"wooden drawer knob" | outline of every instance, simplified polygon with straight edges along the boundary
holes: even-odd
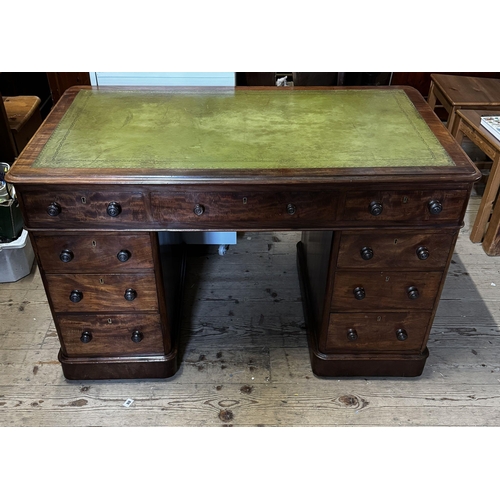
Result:
[[[131,256],[131,252],[127,250],[121,250],[117,255],[117,259],[121,262],[125,262],[129,260]]]
[[[358,335],[356,330],[351,328],[349,328],[347,334],[347,338],[349,342],[355,341],[358,339]]]
[[[70,294],[70,296],[69,297],[71,302],[76,303],[80,302],[83,298],[83,294],[81,291],[77,290],[73,290]]]
[[[382,213],[383,209],[383,207],[382,203],[374,201],[372,201],[369,206],[369,210],[370,214],[374,216],[378,216]]]
[[[73,260],[74,256],[73,252],[71,250],[65,249],[60,253],[59,257],[62,262],[67,263]]]
[[[111,217],[116,217],[121,213],[122,209],[120,204],[116,202],[110,202],[107,207],[107,214]]]
[[[432,200],[428,203],[428,207],[429,211],[432,215],[436,215],[440,213],[441,213],[443,207],[441,202],[437,200]]]
[[[139,331],[137,330],[132,333],[131,339],[134,343],[138,343],[142,341],[144,337],[144,335]]]
[[[360,252],[361,256],[363,260],[369,260],[373,258],[374,254],[372,248],[368,247],[363,247]]]
[[[82,343],[88,343],[92,340],[92,336],[91,332],[87,331],[83,331],[81,335],[80,340]]]
[[[196,204],[193,210],[194,214],[198,216],[201,216],[205,211],[205,210],[204,206],[200,204]]]
[[[399,341],[403,341],[407,340],[408,336],[407,331],[401,328],[396,331],[396,336],[398,340]]]
[[[416,252],[418,259],[423,260],[429,259],[428,258],[430,254],[429,251],[426,247],[422,246],[418,248],[417,248]]]
[[[58,216],[61,213],[62,209],[60,205],[56,202],[52,202],[47,208],[47,212],[49,216],[54,217]]]
[[[132,301],[136,299],[137,297],[137,293],[134,289],[130,288],[126,290],[124,294],[124,298],[128,301]]]

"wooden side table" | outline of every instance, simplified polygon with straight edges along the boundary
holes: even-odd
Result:
[[[432,74],[428,100],[429,106],[434,110],[437,101],[440,102],[449,114],[447,125],[448,130],[454,135],[457,133],[456,120],[456,114],[459,109],[500,109],[500,79],[483,78],[437,74]]]
[[[488,255],[500,255],[500,236],[497,236],[500,223],[500,206],[494,204],[500,188],[500,142],[480,124],[481,116],[490,115],[500,115],[500,111],[480,110],[458,110],[456,114],[457,120],[455,138],[460,145],[465,134],[468,138],[487,155],[491,158],[493,162],[480,205],[470,236],[471,241],[475,243],[483,242],[483,248]],[[491,220],[488,226],[488,221],[491,215]]]

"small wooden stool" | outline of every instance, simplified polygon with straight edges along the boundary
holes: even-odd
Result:
[[[500,111],[480,110],[457,110],[456,130],[455,138],[460,145],[465,135],[493,161],[481,202],[470,236],[470,240],[475,243],[483,242],[483,248],[488,255],[500,255],[500,236],[499,232],[500,222],[500,203],[495,203],[500,187],[500,141],[491,134],[480,124],[481,116],[494,115],[500,115]],[[491,215],[491,220],[488,224]]]
[[[40,109],[41,99],[36,96],[16,96],[14,97],[3,97],[3,102],[8,119],[9,124],[18,154],[22,151],[42,123]]]
[[[436,100],[440,102],[449,114],[447,124],[447,128],[454,136],[457,132],[456,125],[456,112],[460,109],[500,109],[500,79],[483,78],[460,76],[437,74],[431,74],[431,82],[428,99],[428,104],[434,110],[436,104]]]

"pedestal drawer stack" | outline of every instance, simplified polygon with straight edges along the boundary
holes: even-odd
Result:
[[[327,376],[417,376],[421,374],[428,354],[426,345],[466,206],[467,193],[459,189],[415,189],[384,191],[357,191],[346,194],[342,219],[352,221],[351,227],[331,232],[331,237],[320,239],[311,232],[304,232],[299,251],[302,278],[307,268],[306,286],[311,292],[306,305],[312,348],[311,357],[315,374]],[[324,288],[324,295],[313,291]]]
[[[134,372],[133,367],[162,357],[171,351],[171,343],[167,328],[162,290],[161,266],[155,268],[157,243],[157,233],[142,232],[73,232],[53,234],[35,232],[32,237],[37,250],[39,264],[61,343],[60,358],[66,378],[92,378],[92,366],[99,364],[102,373],[102,364],[109,367],[108,378],[122,377]],[[154,370],[149,372],[149,376],[155,376]],[[128,363],[126,370],[124,362]]]
[[[323,352],[353,351],[400,351],[421,353],[425,348],[433,310],[438,297],[449,255],[457,233],[456,231],[421,235],[409,232],[382,232],[376,235],[365,233],[352,233],[345,231],[341,233],[331,304],[329,327],[323,343]]]

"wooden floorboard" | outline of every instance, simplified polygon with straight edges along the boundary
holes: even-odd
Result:
[[[500,426],[500,257],[487,257],[480,245],[469,242],[469,233],[481,198],[472,196],[458,241],[429,340],[430,354],[422,376],[417,378],[365,378],[321,379],[313,375],[310,366],[296,264],[295,244],[300,238],[300,233],[242,233],[225,256],[219,256],[215,247],[194,256],[188,271],[186,293],[186,314],[193,318],[183,323],[181,348],[184,353],[179,372],[169,380],[115,381],[65,381],[57,359],[58,341],[38,270],[16,283],[0,284],[0,427],[159,426],[167,427],[266,426],[309,427],[332,426],[412,426]],[[130,408],[122,405],[129,398],[134,400]]]

